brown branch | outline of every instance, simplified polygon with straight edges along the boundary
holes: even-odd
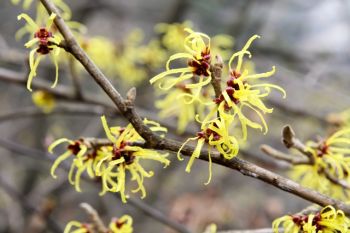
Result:
[[[324,168],[321,172],[325,174],[326,178],[334,184],[337,185],[341,186],[342,188],[350,190],[350,184],[345,181],[346,180],[341,180],[335,177],[326,170]]]
[[[49,13],[56,13],[55,23],[58,29],[61,33],[75,58],[80,62],[94,79],[106,93],[108,95],[124,116],[133,125],[135,129],[145,140],[147,146],[157,149],[174,151],[175,152],[179,150],[181,146],[181,143],[173,140],[162,138],[154,134],[148,127],[144,125],[141,118],[136,112],[134,108],[126,105],[124,99],[99,69],[81,48],[75,39],[72,33],[59,14],[59,13],[53,3],[49,0],[40,0]],[[350,206],[310,189],[301,186],[295,182],[248,162],[238,158],[235,158],[229,161],[222,158],[218,152],[212,152],[212,161],[238,171],[245,175],[250,176],[263,181],[285,191],[292,193],[305,199],[323,206],[328,205],[332,205],[339,209],[341,209],[348,214],[350,214]],[[191,156],[194,151],[194,147],[190,146],[185,146],[182,151],[183,155]],[[200,159],[208,161],[208,151],[201,151]]]

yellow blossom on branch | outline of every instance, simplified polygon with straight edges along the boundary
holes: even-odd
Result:
[[[37,73],[37,68],[42,58],[46,55],[50,55],[53,62],[55,66],[55,81],[51,87],[54,88],[58,81],[58,63],[57,59],[60,53],[60,49],[57,45],[61,42],[61,37],[57,35],[54,36],[50,29],[53,23],[53,21],[56,16],[53,12],[47,21],[46,26],[44,27],[38,25],[26,14],[21,14],[18,16],[18,20],[23,19],[26,21],[31,30],[34,34],[34,38],[28,41],[25,45],[26,48],[30,48],[36,46],[35,48],[30,51],[29,56],[29,64],[30,70],[27,83],[27,89],[32,91],[31,87],[31,83],[33,79]]]
[[[331,233],[336,232],[343,233],[347,233],[350,226],[350,221],[345,215],[343,211],[337,210],[331,206],[326,206],[319,212],[315,214],[301,215],[303,214],[291,215],[287,215],[274,220],[272,226],[274,233],[281,233],[279,232],[288,233],[297,233],[301,232],[308,233]],[[280,227],[282,227],[283,231],[279,231]]]
[[[212,175],[212,164],[211,157],[210,153],[212,148],[216,148],[221,154],[225,159],[231,159],[237,155],[239,150],[239,145],[237,139],[233,136],[230,135],[227,122],[222,118],[217,118],[206,125],[202,124],[202,131],[197,133],[197,136],[192,138],[188,138],[179,150],[177,154],[179,160],[183,160],[180,155],[182,148],[190,141],[197,141],[197,144],[194,150],[186,167],[186,172],[190,172],[195,159],[199,158],[202,148],[206,145],[208,146],[209,172],[209,176],[208,180],[206,184],[210,183]]]
[[[168,90],[175,85],[188,80],[192,79],[193,83],[186,84],[185,87],[190,89],[195,88],[199,88],[206,85],[210,83],[211,79],[210,65],[211,61],[210,46],[210,37],[203,33],[195,32],[188,28],[185,29],[185,31],[190,34],[185,38],[184,45],[187,52],[177,53],[171,56],[168,60],[166,66],[166,71],[159,74],[151,79],[150,82],[152,84],[164,78],[178,75],[178,77],[171,82],[167,82],[167,86],[160,87],[166,90]],[[180,59],[186,59],[186,67],[178,68],[171,68],[170,66],[173,61],[179,60]]]
[[[289,175],[294,179],[300,181],[302,185],[315,189],[328,195],[342,199],[347,197],[348,190],[343,189],[331,180],[334,179],[341,181],[350,182],[350,138],[350,128],[346,128],[336,132],[327,138],[316,141],[308,141],[306,144],[308,152],[312,155],[313,160],[311,164],[294,165]]]
[[[243,59],[245,55],[252,56],[248,49],[252,42],[260,36],[256,35],[249,39],[241,51],[239,51],[233,54],[229,62],[230,76],[226,83],[227,87],[224,89],[219,97],[214,100],[218,107],[212,109],[204,121],[210,120],[218,111],[221,117],[228,121],[233,121],[233,118],[238,117],[242,128],[243,138],[247,139],[247,127],[255,128],[263,130],[266,134],[268,128],[263,114],[270,113],[274,110],[265,106],[263,99],[269,95],[272,89],[275,89],[281,92],[285,98],[286,94],[283,88],[282,88],[277,85],[266,83],[251,83],[260,79],[269,77],[275,73],[275,67],[272,67],[272,70],[268,72],[256,74],[250,74],[247,68],[243,70]],[[249,119],[242,111],[245,109],[255,112],[260,119],[261,123],[255,122]],[[234,69],[232,69],[232,63],[237,59],[237,63]]]
[[[165,167],[169,165],[170,161],[166,158],[167,154],[162,154],[154,150],[148,149],[144,149],[136,144],[144,141],[142,138],[136,131],[130,123],[126,128],[116,127],[109,127],[104,116],[101,119],[107,137],[113,144],[113,146],[109,146],[104,148],[103,158],[98,163],[96,169],[96,175],[101,177],[102,181],[102,190],[101,195],[108,191],[113,192],[119,192],[121,196],[122,201],[126,203],[126,172],[129,171],[131,175],[131,180],[137,181],[137,189],[132,190],[132,192],[136,192],[140,191],[143,199],[146,195],[146,191],[143,182],[145,177],[151,177],[154,175],[153,171],[146,171],[139,162],[144,159],[157,161],[165,165]],[[166,128],[160,126],[158,123],[145,119],[144,123],[149,126],[153,132],[166,133]]]

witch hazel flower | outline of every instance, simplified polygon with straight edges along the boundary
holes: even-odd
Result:
[[[239,145],[237,139],[229,133],[228,129],[228,125],[223,118],[218,118],[205,125],[207,126],[202,125],[202,131],[198,132],[196,137],[188,138],[185,142],[180,148],[177,154],[179,160],[183,160],[180,154],[183,148],[188,142],[193,141],[197,141],[197,144],[192,154],[186,167],[186,172],[190,172],[195,159],[198,159],[204,146],[208,147],[209,170],[209,174],[208,181],[204,184],[209,184],[211,180],[212,174],[212,167],[211,150],[214,148],[221,153],[222,156],[226,159],[231,159],[235,157],[238,153],[239,149]]]
[[[32,92],[31,84],[33,79],[37,74],[37,69],[40,62],[46,55],[49,55],[55,66],[55,77],[54,82],[51,87],[53,88],[57,85],[58,79],[58,57],[60,53],[60,49],[58,46],[62,40],[60,36],[55,35],[51,32],[51,28],[53,24],[56,14],[52,13],[47,21],[45,26],[40,26],[28,15],[23,13],[18,16],[18,20],[24,19],[27,23],[34,36],[34,38],[25,43],[25,48],[30,48],[34,47],[29,54],[29,64],[30,70],[27,83],[27,89]]]
[[[167,79],[164,86],[164,82],[160,82],[159,86],[161,89],[168,90],[177,84],[182,83],[186,81],[191,81],[190,83],[186,83],[185,87],[190,89],[195,88],[200,88],[210,83],[211,79],[210,64],[211,64],[210,41],[210,37],[204,33],[196,32],[186,27],[185,31],[190,34],[185,38],[184,45],[186,52],[177,53],[171,56],[168,60],[166,64],[166,71],[163,72],[152,78],[150,81],[151,84],[163,79]],[[179,68],[171,68],[170,66],[173,61],[186,59],[186,66]],[[177,75],[177,77],[173,77]]]
[[[103,157],[96,165],[96,175],[100,177],[102,182],[102,190],[100,194],[101,196],[107,192],[120,192],[121,200],[125,203],[127,200],[126,188],[127,172],[131,173],[131,180],[136,181],[137,185],[137,188],[132,190],[133,193],[137,192],[141,192],[141,198],[146,197],[146,190],[143,183],[145,177],[148,178],[153,176],[154,172],[145,170],[142,165],[142,160],[152,160],[162,163],[166,167],[169,165],[170,161],[166,158],[168,154],[164,154],[160,153],[155,150],[143,148],[137,144],[144,142],[142,138],[136,131],[130,123],[126,128],[118,127],[109,127],[104,116],[101,119],[106,135],[113,145],[102,148],[101,149]],[[144,119],[144,123],[154,132],[163,134],[168,130],[161,126],[156,122]]]
[[[247,137],[247,128],[249,127],[264,130],[264,133],[267,133],[268,129],[264,116],[267,113],[272,113],[273,109],[265,106],[264,99],[271,93],[272,89],[276,89],[282,93],[284,98],[286,97],[286,93],[284,89],[277,85],[263,82],[257,82],[261,79],[271,77],[275,72],[275,67],[273,66],[271,71],[260,73],[255,73],[251,74],[247,69],[243,69],[243,59],[245,55],[252,56],[248,49],[254,40],[261,37],[257,35],[253,35],[241,50],[233,54],[229,61],[229,67],[230,73],[225,87],[220,96],[214,99],[216,105],[207,116],[204,122],[211,119],[218,112],[221,117],[230,122],[232,122],[234,118],[238,117],[240,123],[241,123],[243,138],[245,141]],[[260,118],[260,123],[255,122],[248,117],[242,112],[245,108],[255,113]],[[236,64],[233,69],[232,64],[236,60]]]

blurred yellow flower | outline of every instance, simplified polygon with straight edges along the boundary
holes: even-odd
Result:
[[[190,21],[186,21],[182,23],[171,23],[173,24],[160,23],[155,26],[155,31],[160,34],[161,34],[161,42],[164,47],[168,50],[173,53],[176,52],[180,52],[184,50],[184,45],[183,43],[187,35],[185,31],[186,28],[190,28],[192,27],[192,23]]]
[[[109,39],[105,37],[100,36],[90,37],[86,37],[80,36],[79,39],[79,43],[81,46],[89,56],[96,64],[97,66],[103,70],[106,74],[111,75],[115,75],[116,71],[116,67],[115,63],[117,58],[116,57],[117,52],[115,44]],[[83,66],[79,66],[80,67],[83,71]]]
[[[37,91],[33,92],[32,96],[32,100],[35,105],[41,109],[45,113],[50,113],[54,108],[56,104],[56,102],[54,96],[48,92],[41,90],[39,91]]]
[[[350,128],[346,128],[336,132],[329,137],[323,140],[317,142],[309,141],[306,143],[308,150],[314,159],[311,164],[294,165],[292,170],[290,172],[290,176],[294,179],[300,181],[303,186],[310,187],[328,195],[342,199],[346,198],[348,191],[341,189],[341,187],[336,188],[337,185],[333,183],[329,176],[331,176],[331,179],[342,180],[346,182],[350,182],[350,157],[347,156],[350,154]]]
[[[65,19],[69,19],[71,16],[71,11],[68,5],[62,0],[54,0],[52,1],[58,9],[60,9],[62,17]],[[26,10],[28,10],[32,4],[34,0],[23,0],[22,7]],[[39,8],[43,8],[41,3],[37,1],[36,0],[37,7],[37,11],[40,11]],[[20,0],[11,0],[12,4],[17,5],[22,1]],[[38,15],[42,12],[37,12]]]

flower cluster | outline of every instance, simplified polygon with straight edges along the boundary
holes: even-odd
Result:
[[[74,185],[77,191],[81,192],[80,181],[82,173],[86,172],[90,178],[98,178],[102,184],[101,196],[107,192],[119,192],[123,202],[126,202],[126,171],[130,172],[131,176],[131,180],[136,181],[138,187],[131,192],[141,192],[142,198],[146,197],[146,191],[143,185],[143,180],[154,175],[153,171],[146,171],[142,166],[140,162],[144,159],[157,161],[164,164],[165,168],[171,162],[166,158],[167,154],[162,154],[154,150],[142,148],[143,139],[136,131],[130,123],[126,128],[118,127],[109,127],[105,117],[101,117],[103,127],[110,142],[105,145],[95,145],[87,140],[82,140],[73,141],[65,138],[59,139],[50,145],[49,150],[51,153],[55,147],[62,143],[68,143],[67,150],[56,159],[51,169],[51,175],[56,179],[55,171],[62,162],[72,156],[73,158],[68,176],[69,182]],[[153,132],[157,132],[162,134],[166,132],[166,128],[160,126],[158,123],[145,119],[144,123],[150,127]]]
[[[346,217],[343,211],[337,210],[331,206],[326,206],[319,212],[315,214],[311,214],[305,215],[304,214],[288,215],[281,217],[275,220],[272,224],[272,226],[274,233],[279,233],[282,226],[282,232],[287,233],[296,233],[303,232],[307,233],[336,232],[345,233],[349,231],[350,224],[350,220]]]
[[[283,88],[277,85],[260,81],[271,76],[275,73],[275,67],[270,71],[262,73],[256,73],[249,62],[244,61],[245,56],[252,57],[249,48],[253,41],[260,36],[255,35],[249,39],[242,49],[231,56],[228,62],[227,79],[222,78],[224,61],[219,54],[213,54],[212,47],[212,38],[205,34],[186,28],[187,35],[184,39],[184,51],[170,56],[166,64],[166,70],[151,79],[150,84],[157,84],[160,89],[168,92],[167,96],[155,104],[162,110],[160,115],[167,116],[178,114],[178,131],[183,132],[193,115],[201,125],[201,131],[194,137],[187,140],[184,145],[191,140],[197,141],[197,145],[186,168],[187,173],[191,169],[194,159],[199,157],[202,148],[206,145],[209,150],[214,147],[227,159],[231,159],[237,155],[239,146],[236,138],[237,132],[241,132],[243,140],[246,140],[248,128],[260,129],[266,133],[268,129],[264,115],[273,111],[264,104],[264,99],[275,89],[281,92],[285,98],[286,94]],[[224,85],[225,88],[214,96],[213,90],[208,87],[212,81],[219,82],[219,86]],[[179,65],[182,61],[186,61],[182,67],[173,67],[173,64]],[[254,121],[251,112],[258,117],[259,121]],[[219,77],[215,69],[219,69]]]
[[[346,128],[336,132],[327,138],[316,141],[310,141],[306,143],[308,150],[312,156],[313,160],[312,163],[308,164],[295,165],[291,173],[292,178],[300,181],[302,185],[310,187],[337,198],[343,198],[347,197],[347,190],[338,185],[340,184],[333,181],[344,181],[348,183],[350,182],[350,138],[350,128]]]
[[[111,233],[132,233],[133,231],[133,225],[132,227],[133,221],[130,215],[124,215],[120,218],[113,218],[110,223],[108,228],[108,232]],[[89,223],[83,223],[76,221],[70,221],[66,226],[64,232],[65,233],[84,233],[95,232],[93,231],[94,227],[93,224]]]

